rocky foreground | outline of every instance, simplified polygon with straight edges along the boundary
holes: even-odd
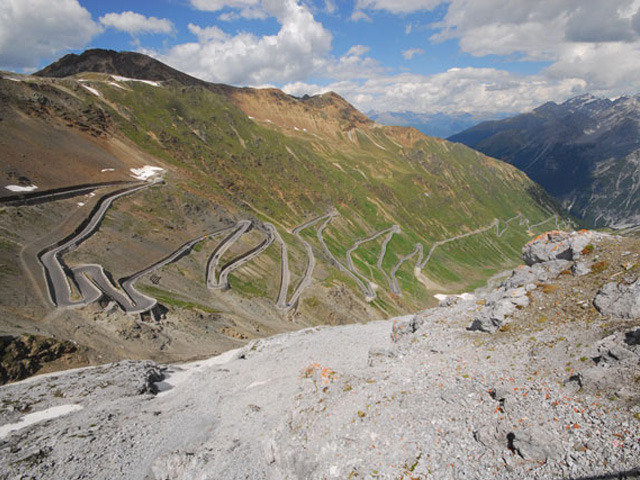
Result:
[[[440,307],[402,318],[359,325],[316,328],[256,341],[243,348],[203,362],[163,367],[150,362],[124,362],[35,378],[0,388],[0,478],[262,479],[387,478],[422,479],[640,478],[640,243],[636,240],[585,232],[573,233],[551,232],[537,238],[522,249],[526,265],[514,270],[498,287],[463,298],[444,298]]]

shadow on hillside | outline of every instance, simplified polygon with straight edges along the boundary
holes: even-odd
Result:
[[[635,480],[640,479],[640,467],[632,470],[621,472],[615,472],[607,474],[584,477],[571,478],[567,477],[563,477],[562,480]]]

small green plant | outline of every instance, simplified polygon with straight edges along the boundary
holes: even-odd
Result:
[[[595,246],[592,244],[588,244],[582,249],[581,254],[586,255],[592,254],[595,249]]]

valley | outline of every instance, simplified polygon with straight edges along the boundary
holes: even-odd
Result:
[[[72,56],[56,74],[56,64],[37,76],[4,75],[0,81],[3,166],[0,193],[2,236],[0,262],[7,266],[0,275],[1,335],[40,334],[75,342],[89,363],[133,357],[175,361],[216,354],[257,338],[317,325],[365,322],[405,314],[436,303],[433,294],[467,292],[518,261],[520,245],[555,222],[559,226],[568,222],[544,192],[515,169],[461,146],[420,134],[417,130],[377,125],[335,94],[296,98],[275,90],[242,89],[202,82],[138,54],[135,65],[127,54],[90,50],[80,59]],[[91,71],[91,65],[129,65],[121,71]],[[34,191],[11,192],[12,184],[24,189],[38,186]],[[109,64],[96,59],[113,56]]]

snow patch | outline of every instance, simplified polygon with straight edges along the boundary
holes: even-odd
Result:
[[[131,176],[136,179],[145,181],[150,179],[154,177],[165,170],[161,168],[153,166],[146,165],[146,166],[139,168],[131,168],[130,170],[132,174]]]
[[[4,188],[13,192],[28,192],[36,190],[38,188],[36,185],[24,186],[12,185],[8,185]]]
[[[85,205],[85,203],[83,202],[79,202],[77,203],[78,207],[81,207]]]
[[[471,300],[475,299],[475,295],[468,293],[463,293],[461,294],[454,295],[440,294],[435,294],[434,297],[439,301],[445,300],[446,299],[450,297],[459,298],[463,300]]]
[[[110,77],[116,81],[126,82],[130,81],[135,82],[139,82],[147,84],[156,87],[161,87],[161,85],[159,82],[147,80],[140,79],[136,79],[125,77],[114,75]]]
[[[20,421],[16,423],[0,426],[0,440],[11,433],[19,430],[36,423],[55,418],[83,409],[83,405],[73,404],[67,404],[54,407],[44,410],[26,415],[20,419]]]
[[[107,83],[113,86],[126,91],[127,89],[125,88],[121,85],[115,82],[109,82]]]
[[[8,80],[15,82],[23,82],[23,80],[18,78],[12,77],[7,76],[2,78]]]
[[[110,172],[112,172],[116,170],[113,168],[103,168],[102,170],[101,168],[101,173]]]
[[[101,97],[101,93],[97,90],[87,85],[82,85],[83,87],[84,88],[96,96]]]

